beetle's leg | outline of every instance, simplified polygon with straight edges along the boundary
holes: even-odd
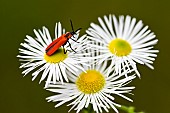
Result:
[[[69,41],[66,42],[68,42],[70,47],[72,51],[74,51],[76,54],[76,51],[72,49],[74,48],[71,47],[71,43],[70,45]]]
[[[64,54],[68,53],[67,52],[67,49],[66,51],[63,44],[62,48],[63,47]]]
[[[69,38],[75,42],[79,43],[81,43],[76,41],[78,40],[75,40],[71,38]],[[74,36],[73,35],[73,37],[74,37]]]

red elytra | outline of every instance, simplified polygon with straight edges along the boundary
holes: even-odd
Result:
[[[66,43],[69,43],[69,44],[70,48],[75,52],[72,48],[71,45],[69,42],[69,39],[71,39],[76,42],[78,42],[70,37],[74,36],[73,37],[75,36],[73,35],[75,35],[77,31],[81,29],[82,28],[80,28],[75,31],[74,30],[73,27],[72,22],[70,19],[72,29],[73,31],[71,32],[67,32],[67,33],[62,35],[58,38],[53,41],[53,42],[49,44],[45,50],[47,55],[50,56],[54,54],[61,46],[63,46],[63,50],[64,48],[64,46]],[[65,55],[67,51],[64,50],[64,52]]]

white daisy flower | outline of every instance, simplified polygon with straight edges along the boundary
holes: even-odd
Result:
[[[130,67],[131,68],[135,69],[136,73],[140,78],[140,75],[137,69],[136,64],[136,63],[143,64],[147,65],[149,68],[153,69],[153,66],[151,65],[157,56],[156,53],[158,53],[158,50],[154,50],[153,47],[158,41],[158,40],[154,38],[156,37],[152,31],[148,29],[148,26],[143,26],[143,24],[141,20],[137,23],[136,18],[132,18],[129,16],[123,17],[125,16],[119,16],[119,20],[113,15],[109,15],[109,17],[105,16],[104,17],[104,21],[100,18],[98,18],[100,25],[95,24],[91,22],[91,28],[87,29],[87,33],[89,36],[88,38],[100,44],[96,45],[91,44],[91,47],[94,48],[99,49],[101,53],[95,58],[100,58],[99,64],[105,60],[111,60],[111,65],[115,67],[115,71],[120,74],[121,74],[122,67],[124,70],[130,70]]]
[[[98,113],[100,112],[101,113],[103,109],[108,113],[110,108],[114,109],[116,113],[118,113],[118,111],[116,107],[120,107],[122,106],[114,102],[114,96],[117,95],[129,101],[133,101],[132,100],[124,95],[125,94],[130,93],[133,88],[134,90],[134,87],[130,87],[126,86],[128,83],[132,81],[135,77],[135,75],[127,76],[129,77],[124,77],[124,74],[128,72],[126,72],[122,73],[122,76],[117,76],[114,72],[114,68],[109,66],[107,61],[104,61],[102,64],[98,65],[92,64],[92,65],[88,67],[84,65],[83,66],[86,71],[87,72],[78,71],[78,74],[73,76],[69,76],[69,78],[72,83],[66,83],[62,84],[58,82],[55,84],[49,84],[47,90],[48,90],[55,93],[54,96],[51,96],[47,98],[48,102],[52,101],[57,103],[55,107],[59,107],[65,103],[69,103],[68,106],[72,106],[70,110],[69,111],[73,110],[72,109],[76,110],[77,113],[84,108],[86,108],[90,105],[92,105],[94,111]],[[73,75],[71,74],[73,73],[69,72],[66,74],[71,75]]]
[[[52,80],[55,84],[57,80],[63,82],[64,80],[68,82],[68,78],[66,74],[66,71],[71,71],[69,72],[75,73],[79,70],[83,70],[83,69],[80,64],[86,65],[87,58],[82,57],[87,54],[81,52],[85,51],[87,47],[88,41],[86,41],[87,39],[85,35],[81,37],[77,40],[79,43],[74,42],[70,39],[69,41],[73,49],[74,48],[76,52],[70,52],[68,51],[65,55],[62,48],[59,48],[53,55],[49,56],[46,54],[45,50],[50,43],[51,43],[53,39],[51,37],[47,28],[43,26],[43,30],[38,30],[37,32],[34,28],[34,32],[36,36],[36,38],[27,35],[24,43],[21,43],[22,48],[19,48],[19,53],[21,54],[17,56],[21,62],[21,64],[20,68],[24,68],[25,70],[21,73],[25,75],[24,76],[33,71],[32,76],[33,76],[32,80],[34,80],[41,72],[42,74],[40,81],[40,82],[46,79],[47,77],[47,80],[45,86],[46,87]],[[63,29],[59,21],[57,24],[56,22],[55,33],[55,38],[59,37],[63,34],[65,34],[65,29]],[[69,45],[65,45],[66,50],[70,49]],[[78,37],[78,33],[73,36],[77,39]]]

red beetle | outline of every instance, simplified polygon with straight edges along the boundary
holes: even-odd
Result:
[[[69,42],[69,39],[72,39],[74,41],[78,43],[76,40],[75,40],[70,37],[72,37],[76,38],[74,36],[78,30],[83,29],[81,28],[80,28],[75,31],[74,31],[72,23],[72,22],[70,19],[72,30],[72,32],[67,32],[67,33],[62,35],[58,38],[54,40],[51,44],[49,44],[45,50],[47,55],[50,56],[52,55],[62,46],[64,50],[64,54],[66,54],[67,50],[65,52],[64,46],[65,44],[69,43],[70,48],[72,49],[70,50],[73,50],[75,52],[72,48],[70,43]]]

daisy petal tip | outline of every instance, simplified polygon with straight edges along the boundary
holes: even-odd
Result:
[[[27,35],[26,35],[27,38],[31,36]]]
[[[42,89],[47,89],[49,87],[47,86],[46,86]]]
[[[42,79],[41,81],[40,79],[39,84],[41,84]]]
[[[51,102],[51,100],[48,100],[46,97],[47,102]]]
[[[96,25],[97,24],[91,23],[90,24],[91,28],[92,27]]]
[[[36,31],[35,27],[33,30],[34,31]]]
[[[41,27],[45,30],[48,30],[45,26]]]
[[[142,76],[138,75],[138,78],[141,79],[141,77]]]
[[[101,17],[98,17],[98,21],[102,21]]]
[[[34,81],[35,79],[35,77],[34,77],[30,80]],[[39,84],[40,84],[40,83],[39,82]]]

